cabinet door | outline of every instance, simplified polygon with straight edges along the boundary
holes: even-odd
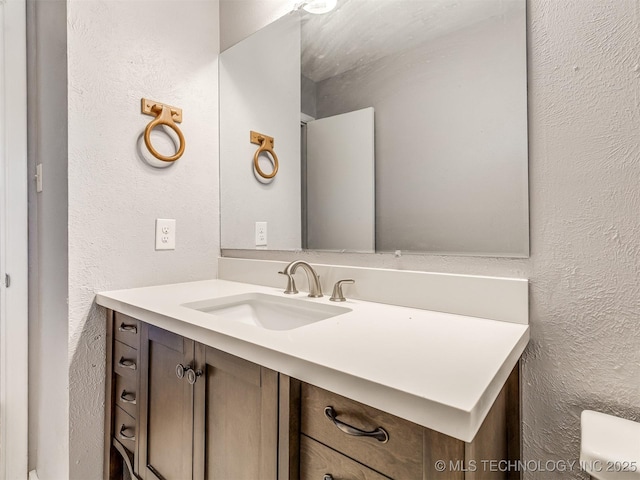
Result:
[[[204,345],[196,344],[196,363],[204,375],[195,383],[194,458],[194,479],[199,480],[227,479],[242,480],[277,480],[278,410],[278,374],[274,371]]]
[[[140,448],[138,471],[142,478],[149,480],[188,480],[192,478],[193,432],[193,387],[187,380],[187,376],[179,378],[176,371],[179,364],[186,368],[193,365],[194,355],[194,342],[172,333],[146,324],[141,324],[141,363]]]

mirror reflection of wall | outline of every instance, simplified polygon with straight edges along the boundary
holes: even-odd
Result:
[[[302,165],[302,204],[303,247],[322,250],[431,252],[441,254],[528,256],[528,217],[525,0],[339,0],[337,9],[325,15],[300,14],[299,112],[318,120],[372,107],[375,111],[374,152],[375,192],[367,197],[375,199],[373,248],[365,248],[356,242],[356,222],[336,223],[335,230],[342,232],[342,241],[314,243],[310,228],[317,223],[324,233],[332,228],[313,208],[318,200],[342,219],[330,187],[339,185],[346,177],[323,177],[324,170],[311,170]],[[351,200],[357,204],[357,191],[367,180],[340,187]],[[310,181],[329,190],[318,194],[309,191]],[[337,151],[315,152],[319,158],[337,158]],[[255,248],[251,245],[223,243],[223,248]],[[351,137],[352,124],[341,127],[344,139]],[[346,152],[339,161],[347,172],[347,159],[355,154]],[[356,149],[364,143],[360,140],[352,147],[343,146],[341,150]],[[270,249],[292,249],[270,243]],[[280,21],[291,22],[294,13]],[[340,172],[334,165],[329,171]],[[227,203],[222,199],[223,214]],[[226,120],[222,111],[221,124]]]

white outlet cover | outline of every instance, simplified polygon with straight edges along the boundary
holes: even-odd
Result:
[[[155,238],[155,250],[175,250],[176,244],[176,219],[156,219]]]
[[[35,174],[36,182],[36,193],[39,193],[43,191],[43,177],[42,164],[40,163],[41,164],[37,164],[36,169],[36,176]]]
[[[255,245],[260,246],[267,247],[267,222],[255,222]]]

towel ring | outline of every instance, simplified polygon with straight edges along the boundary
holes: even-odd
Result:
[[[176,124],[182,122],[182,110],[160,103],[142,99],[142,111],[144,114],[156,116],[154,120],[149,123],[145,129],[144,136],[144,141],[148,149],[153,156],[164,162],[173,162],[179,159],[183,155],[186,144],[185,139],[183,134]],[[171,156],[166,156],[161,154],[152,146],[150,136],[153,129],[160,125],[164,125],[172,129],[177,135],[179,139],[179,147],[176,153]]]
[[[253,161],[256,172],[262,177],[266,179],[270,179],[274,178],[278,171],[279,167],[279,163],[278,158],[273,148],[274,146],[274,138],[252,131],[250,133],[250,139],[251,143],[260,145],[254,155]],[[261,169],[259,163],[259,155],[264,152],[270,154],[273,161],[273,171],[268,174]]]

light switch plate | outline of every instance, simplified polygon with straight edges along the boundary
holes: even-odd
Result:
[[[175,250],[176,242],[176,219],[156,219],[155,240],[155,250]]]

